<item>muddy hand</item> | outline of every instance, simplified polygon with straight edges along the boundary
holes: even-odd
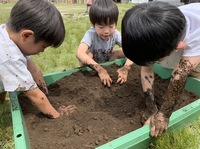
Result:
[[[167,130],[169,122],[169,118],[166,118],[164,114],[160,112],[158,112],[149,117],[147,121],[146,121],[144,125],[146,125],[150,124],[151,130],[151,135],[152,137],[156,137],[160,136]]]
[[[112,83],[112,80],[106,70],[102,70],[102,71],[98,73],[99,77],[100,77],[101,81],[104,85],[105,86],[106,86],[110,87]]]
[[[128,69],[125,67],[123,67],[117,70],[118,76],[117,83],[120,83],[121,84],[126,82],[127,80],[128,73]]]
[[[71,105],[67,106],[61,105],[63,106],[59,107],[58,111],[60,114],[60,116],[67,115],[67,116],[76,110],[77,108],[75,105]]]

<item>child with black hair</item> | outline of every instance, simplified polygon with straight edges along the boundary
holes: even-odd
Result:
[[[115,50],[113,49],[115,45],[121,46],[121,34],[120,32],[116,30],[116,27],[118,19],[119,11],[117,6],[113,0],[95,0],[95,1],[91,7],[89,13],[89,17],[91,22],[93,26],[86,32],[79,46],[77,51],[76,56],[79,61],[81,66],[86,65],[90,66],[92,69],[96,70],[101,80],[104,85],[109,87],[112,83],[112,79],[111,78],[107,72],[99,63],[101,63],[114,60],[118,58],[125,58],[125,56],[121,48]],[[133,62],[127,59],[125,65],[121,68],[117,70],[118,74],[118,78],[117,83],[121,84],[127,81],[128,70],[129,70]]]
[[[200,78],[200,12],[200,3],[196,3],[185,5],[178,7],[165,2],[152,2],[139,4],[133,7],[126,12],[122,20],[122,47],[126,56],[135,63],[141,66],[141,78],[142,86],[146,99],[147,111],[144,113],[149,114],[146,118],[148,118],[144,124],[151,124],[151,136],[158,137],[168,128],[169,119],[176,103],[180,98],[181,93],[184,89],[188,76]],[[156,105],[154,98],[153,84],[154,80],[153,63],[159,63],[164,67],[174,69],[170,81],[166,94],[162,97],[160,97],[163,101],[160,106]]]
[[[45,0],[19,0],[14,6],[11,11],[10,17],[7,23],[0,25],[0,89],[0,100],[4,100],[7,92],[19,91],[23,93],[43,114],[50,118],[58,118],[64,114],[68,114],[74,111],[77,108],[73,105],[67,106],[68,107],[62,106],[58,110],[55,110],[48,100],[47,96],[48,94],[48,90],[46,84],[42,75],[39,69],[33,61],[31,60],[30,55],[34,55],[45,50],[48,46],[57,47],[61,45],[65,37],[65,30],[62,18],[60,12],[56,8],[56,7]]]

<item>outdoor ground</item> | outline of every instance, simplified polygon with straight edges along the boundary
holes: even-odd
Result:
[[[119,67],[115,65],[112,65],[105,67],[111,76],[114,82],[110,88],[104,87],[101,83],[99,78],[95,72],[93,71],[78,72],[63,78],[49,86],[49,94],[50,92],[49,100],[57,110],[58,106],[74,104],[78,107],[78,110],[69,116],[64,116],[58,119],[49,119],[45,117],[34,107],[24,98],[20,98],[20,102],[23,111],[26,124],[30,139],[32,149],[87,149],[92,149],[141,127],[142,127],[141,116],[142,113],[146,108],[144,104],[142,91],[140,81],[140,70],[138,66],[133,66],[129,73],[127,84],[120,85],[115,83],[117,79],[117,74],[116,72]],[[169,80],[164,80],[156,75],[155,80],[155,96],[158,104],[162,102],[158,99],[165,93]],[[181,98],[178,102],[175,109],[176,110],[184,106],[199,98],[191,93],[184,91],[184,92]]]

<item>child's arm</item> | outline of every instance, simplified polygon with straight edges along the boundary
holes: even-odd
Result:
[[[35,89],[23,92],[39,110],[40,111],[45,115],[50,118],[58,118],[60,115],[61,114],[57,112],[50,103],[45,94],[38,88]]]
[[[145,120],[146,121],[144,125],[150,124],[151,126],[151,136],[157,136],[155,133],[155,127],[156,129],[156,134],[157,132],[161,133],[159,135],[163,133],[163,131],[167,129],[168,125],[168,123],[169,119],[165,117],[163,113],[158,112],[158,109],[156,104],[154,100],[154,92],[153,88],[154,76],[153,65],[149,66],[142,66],[141,69],[141,78],[142,88],[144,93],[146,109],[142,115]],[[155,122],[157,121],[160,121],[160,123]],[[153,119],[154,117],[154,121]]]
[[[89,56],[89,54],[87,54],[88,50],[88,46],[84,43],[81,43],[78,48],[76,55],[77,59],[83,64],[81,65],[87,65],[89,66],[96,71],[97,71],[98,74],[100,78],[102,83],[106,86],[110,87],[110,86],[112,82],[112,80],[106,70],[100,65],[94,61],[92,57]]]
[[[31,101],[39,110],[40,111],[46,116],[50,118],[57,118],[65,114],[68,115],[73,112],[73,111],[77,109],[78,108],[74,105],[71,105],[67,106],[67,107],[62,105],[58,110],[59,111],[56,111],[49,101],[45,94],[38,88],[35,88],[35,89],[27,91],[22,92],[28,97]]]
[[[126,82],[127,81],[128,73],[128,72],[133,64],[133,62],[131,60],[127,59],[126,60],[126,61],[123,67],[118,69],[117,72],[118,72],[118,76],[117,83],[120,83],[121,84]]]
[[[158,112],[154,113],[146,122],[146,124],[151,124],[151,136],[155,137],[159,136],[168,128],[169,120],[170,117],[174,109],[175,104],[177,100],[179,100],[182,93],[185,87],[185,85],[187,81],[188,76],[197,66],[200,62],[200,56],[195,56],[197,57],[183,58],[181,59],[178,65],[174,70],[172,74],[168,88],[165,95],[164,95],[162,104]]]
[[[30,59],[28,59],[27,63],[27,67],[30,72],[31,73],[34,80],[41,91],[43,91],[46,96],[48,96],[48,89],[45,82],[42,74],[36,64]]]
[[[58,117],[63,115],[64,114],[68,115],[69,113],[73,112],[76,108],[76,106],[72,105],[70,105],[66,107],[62,105],[58,110],[57,112],[52,105],[50,103],[47,97],[48,95],[48,89],[46,85],[45,81],[42,74],[36,64],[30,59],[28,59],[27,62],[27,67],[30,72],[31,73],[34,80],[38,86],[40,88],[32,89],[34,90],[25,91],[24,93],[32,102],[43,114],[50,118],[58,118]]]
[[[141,69],[141,78],[142,88],[144,93],[145,101],[145,105],[146,103],[148,113],[151,115],[156,112],[157,112],[157,107],[154,101],[154,89],[153,91],[154,76],[153,65],[149,65],[151,66],[142,66]]]

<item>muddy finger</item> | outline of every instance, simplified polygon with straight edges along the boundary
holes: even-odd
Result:
[[[158,132],[156,132],[156,128],[154,124],[152,127],[151,125],[151,132],[150,133],[152,137],[156,137]]]

